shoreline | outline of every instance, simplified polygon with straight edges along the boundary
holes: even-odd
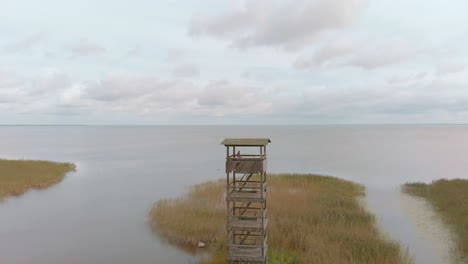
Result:
[[[445,227],[449,229],[451,234],[454,238],[454,242],[455,246],[452,253],[453,263],[468,263],[468,179],[453,179],[451,180],[443,179],[433,181],[428,184],[419,182],[402,184],[401,190],[404,194],[421,199],[429,205],[433,210],[435,215],[441,219]]]

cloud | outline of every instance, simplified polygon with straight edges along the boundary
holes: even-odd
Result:
[[[35,34],[19,40],[17,41],[4,46],[3,50],[6,52],[20,52],[31,48],[36,44],[40,42],[43,38],[43,36],[40,32],[39,34]]]
[[[164,113],[172,115],[177,114],[183,114],[189,116],[197,115],[216,116],[227,116],[235,114],[260,114],[271,111],[272,104],[267,91],[260,88],[222,80],[212,81],[205,85],[188,82],[183,79],[161,80],[152,76],[117,73],[97,82],[77,83],[61,91],[59,100],[60,106],[75,107],[86,107],[86,109],[96,109],[109,112],[117,111],[138,114],[159,114]]]
[[[153,77],[145,76],[137,76],[117,75],[109,79],[101,81],[99,86],[92,86],[86,89],[85,95],[94,100],[98,100],[114,109],[118,103],[120,110],[124,109],[128,111],[151,113],[160,113],[164,112],[169,114],[182,113],[189,115],[199,115],[218,116],[231,115],[237,113],[261,113],[272,105],[268,102],[262,102],[266,97],[260,89],[253,88],[240,84],[233,84],[227,81],[212,81],[205,85],[195,84],[178,79],[166,81],[162,81]]]
[[[183,78],[195,77],[199,75],[199,69],[193,65],[187,64],[183,64],[176,66],[173,70],[174,77]]]
[[[39,74],[35,77],[31,78],[29,81],[29,86],[27,90],[28,94],[32,96],[36,96],[47,95],[63,89],[67,87],[71,84],[71,80],[69,76],[63,72],[55,68],[44,68],[39,70]]]
[[[298,119],[306,123],[322,123],[326,122],[337,123],[409,123],[454,122],[454,117],[462,115],[468,116],[468,93],[465,85],[439,81],[435,81],[427,84],[415,84],[408,86],[397,86],[385,84],[370,84],[358,86],[354,85],[341,89],[326,87],[312,88],[295,97],[291,97],[280,104],[276,114],[291,119]]]
[[[232,114],[253,114],[262,115],[271,112],[273,107],[273,103],[268,90],[257,87],[233,83],[225,80],[219,80],[217,81],[213,81],[206,85],[197,96],[197,101],[200,108],[204,113],[206,112],[220,116]]]
[[[7,109],[9,113],[22,113],[27,112],[31,109],[35,108],[36,105],[45,104],[41,97],[31,93],[34,87],[34,83],[33,78],[30,78],[23,76],[11,71],[0,71],[0,105],[2,109]]]
[[[392,39],[381,43],[371,40],[361,40],[339,39],[326,44],[321,47],[310,57],[301,57],[296,60],[294,67],[298,69],[309,69],[328,68],[348,66],[357,67],[368,70],[373,70],[391,65],[403,63],[417,57],[425,52],[423,49],[417,48],[404,41]]]
[[[106,52],[105,48],[95,43],[93,43],[87,40],[81,40],[76,43],[70,44],[65,47],[68,51],[69,51],[75,56],[85,56],[98,55],[102,54]]]
[[[59,100],[59,106],[63,107],[76,108],[83,107],[89,105],[89,101],[83,98],[84,96],[84,92],[85,88],[83,85],[79,84],[73,84],[71,85],[65,89],[63,91],[60,95]]]
[[[439,75],[443,75],[457,73],[464,71],[466,68],[466,66],[464,64],[455,62],[444,62],[437,65],[436,74]]]
[[[191,36],[207,35],[231,41],[234,46],[243,48],[255,46],[269,46],[282,48],[288,50],[299,50],[311,45],[319,34],[328,30],[342,30],[350,27],[359,19],[367,1],[363,0],[299,0],[281,1],[279,5],[277,1],[257,0],[246,1],[241,8],[233,9],[222,15],[208,18],[194,17],[191,22],[189,32]]]
[[[452,82],[447,78],[438,78],[431,82],[422,82],[410,81],[425,77],[424,73],[398,77],[404,81],[392,83],[387,81],[373,83],[353,84],[347,87],[311,86],[295,93],[283,93],[280,87],[254,85],[240,81],[228,80],[214,80],[206,83],[200,79],[194,82],[182,78],[162,79],[149,75],[122,73],[111,74],[99,81],[78,81],[55,69],[43,69],[36,77],[23,77],[4,71],[0,73],[0,108],[11,113],[65,115],[77,115],[86,116],[97,113],[113,116],[125,115],[135,117],[163,117],[168,120],[177,116],[179,121],[189,121],[193,118],[202,118],[206,120],[222,117],[226,123],[241,118],[247,120],[272,120],[282,123],[347,123],[428,122],[454,120],[456,115],[460,118],[468,116],[468,95],[465,82]]]
[[[188,51],[184,49],[178,48],[172,48],[167,50],[167,54],[166,61],[172,63],[176,62],[180,62],[184,60],[187,56],[188,55]]]
[[[139,47],[135,47],[131,49],[125,54],[124,58],[125,57],[134,57],[141,56],[142,54],[142,49]]]
[[[20,76],[13,72],[6,70],[0,70],[0,106],[4,108],[9,108],[17,104],[22,100],[26,93],[22,88],[27,84]]]
[[[21,82],[19,78],[16,73],[6,70],[4,70],[0,69],[0,90],[2,90],[15,87],[21,84]]]
[[[109,102],[116,101],[127,101],[142,96],[144,96],[152,92],[156,87],[160,87],[161,83],[154,77],[125,74],[114,74],[95,83],[87,84],[86,95],[92,99],[100,101],[105,101]]]
[[[420,72],[416,74],[410,74],[398,76],[399,75],[395,75],[391,77],[387,80],[388,84],[393,85],[401,85],[416,84],[424,80],[425,80],[428,75],[426,72]]]

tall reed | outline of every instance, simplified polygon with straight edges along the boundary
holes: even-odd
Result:
[[[282,174],[268,177],[268,210],[269,224],[268,229],[269,263],[354,263],[379,263],[383,264],[412,263],[397,242],[391,241],[381,235],[375,227],[375,218],[361,204],[360,199],[365,195],[363,186],[337,178],[317,175]],[[179,198],[162,200],[156,203],[150,213],[151,224],[158,233],[171,242],[181,246],[195,245],[199,241],[208,242],[211,256],[205,263],[226,263],[226,203],[224,199],[224,180],[196,185],[185,195]]]
[[[46,188],[61,181],[67,172],[74,171],[75,169],[75,165],[70,163],[61,163],[45,161],[29,160],[8,160],[0,159],[0,201],[8,196],[14,196],[22,194],[29,189],[39,189]]]

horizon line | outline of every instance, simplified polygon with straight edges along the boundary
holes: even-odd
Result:
[[[468,123],[325,123],[323,124],[0,124],[0,126],[426,126],[430,125],[443,126],[447,126],[468,125]]]

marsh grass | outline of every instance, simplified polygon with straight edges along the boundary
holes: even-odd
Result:
[[[424,198],[428,200],[439,214],[441,214],[444,220],[452,229],[456,235],[458,250],[461,254],[462,257],[468,260],[468,180],[464,179],[459,179],[449,180],[444,179],[435,181],[430,184],[420,183],[408,183],[402,186],[402,190],[406,193]]]
[[[268,176],[268,206],[269,224],[268,228],[269,244],[269,263],[381,263],[412,263],[398,244],[381,236],[375,226],[375,218],[362,207],[359,199],[365,195],[363,187],[354,183],[332,177],[313,175],[282,175]],[[211,258],[202,263],[226,263],[226,209],[224,180],[196,185],[185,195],[179,198],[158,201],[151,210],[150,217],[154,230],[169,241],[180,246],[195,246],[198,241],[208,242]]]
[[[61,181],[67,172],[75,170],[75,165],[68,163],[59,163],[46,161],[26,160],[6,160],[0,159],[0,201],[9,196],[14,196],[21,195],[29,189],[39,189],[46,188]]]

